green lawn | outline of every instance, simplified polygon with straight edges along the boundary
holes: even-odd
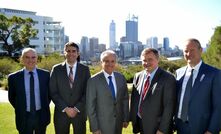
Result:
[[[15,126],[15,119],[14,110],[10,104],[8,103],[0,103],[0,134],[18,134],[18,133]],[[51,122],[47,128],[47,134],[52,134],[56,133],[54,131],[53,120],[51,120]],[[123,134],[130,134],[132,133],[132,129],[131,124],[127,127],[129,128],[123,129]],[[87,134],[90,134],[88,122],[87,123]],[[51,117],[54,117],[53,116],[53,109],[54,109],[52,105],[51,108]],[[73,134],[72,132],[71,130],[71,134]],[[52,119],[54,118],[52,118],[50,118]]]
[[[0,134],[18,134],[18,133],[15,127],[15,122],[14,111],[12,107],[9,103],[0,103]],[[47,128],[47,134],[52,134],[56,133],[54,131],[53,120],[51,120],[51,122]],[[132,134],[132,131],[131,122],[129,126],[127,127],[129,128],[123,129],[123,134]],[[87,123],[87,134],[90,134],[88,121]],[[53,109],[54,109],[52,105],[51,108],[51,117],[54,117],[53,116]],[[70,134],[74,134],[72,132],[72,130]],[[50,118],[52,119],[54,118],[52,118]],[[221,134],[221,132],[219,133]]]

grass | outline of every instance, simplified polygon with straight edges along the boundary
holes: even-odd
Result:
[[[0,134],[16,134],[19,132],[16,130],[15,123],[15,119],[14,110],[10,104],[8,103],[0,103]],[[54,109],[52,105],[51,107],[51,115],[52,119],[50,124],[49,124],[47,128],[47,132],[45,133],[50,134],[54,134],[55,132],[54,133],[53,118],[53,113]],[[123,129],[123,134],[130,134],[132,133],[132,129],[131,122],[128,127],[129,128]],[[90,134],[91,134],[90,130],[89,129],[89,124],[87,120],[87,132],[85,133]],[[70,128],[70,134],[73,134],[72,128]],[[221,132],[219,133],[221,134]]]
[[[18,134],[18,132],[15,125],[15,116],[13,107],[8,103],[0,103],[0,134]],[[51,119],[52,119],[50,124],[49,124],[47,128],[47,132],[45,133],[50,134],[54,134],[55,132],[54,133],[53,117],[53,113],[54,109],[52,105],[51,107]],[[131,124],[127,127],[129,128],[123,129],[123,134],[130,134],[132,133],[132,129]],[[89,124],[87,120],[87,134],[91,134],[91,132],[89,130]],[[71,133],[69,134],[73,134],[72,127],[70,131]]]

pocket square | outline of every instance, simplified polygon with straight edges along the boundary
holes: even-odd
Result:
[[[157,83],[155,83],[152,88],[152,95],[153,95],[157,85]]]
[[[206,74],[202,74],[201,79],[200,77],[200,82],[204,79],[205,75]]]

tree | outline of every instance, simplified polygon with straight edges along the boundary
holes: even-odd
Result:
[[[5,16],[1,14],[0,15],[0,41],[4,42],[3,43],[3,49],[7,51],[10,56],[12,55],[12,52],[19,50],[25,47],[32,47],[29,43],[30,38],[35,38],[37,34],[37,30],[32,28],[34,26],[35,22],[30,18],[26,18],[24,19],[20,17],[14,16],[10,18],[8,18]],[[11,37],[13,43],[11,45],[8,41],[9,37]]]
[[[211,38],[211,42],[210,40],[209,46],[206,51],[203,55],[203,60],[207,63],[218,68],[221,68],[221,58],[220,60],[221,54],[221,26],[217,26],[215,29],[213,36]]]

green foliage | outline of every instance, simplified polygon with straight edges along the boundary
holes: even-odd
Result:
[[[8,58],[4,58],[0,60],[0,71],[1,83],[5,84],[3,85],[7,85],[8,84],[3,81],[5,79],[8,74],[13,72],[19,69],[21,69],[21,65],[13,60]],[[45,69],[50,71],[54,65],[60,63],[64,61],[64,57],[57,53],[53,53],[48,56],[38,56],[38,67],[41,68]],[[142,65],[131,65],[123,66],[119,64],[117,64],[116,70],[124,75],[127,81],[127,83],[132,83],[134,75],[138,72],[142,70],[144,70],[143,69]],[[160,67],[172,73],[174,73],[176,69],[186,64],[184,60],[175,61],[161,60],[159,64]],[[95,64],[97,65],[89,66],[91,74],[92,75],[96,74],[96,73],[101,71],[101,69],[102,69],[100,64]]]
[[[180,66],[176,63],[174,61],[162,60],[159,62],[159,67],[160,67],[165,70],[173,74],[175,74],[175,72],[178,68],[182,67]]]
[[[8,84],[7,79],[7,75],[11,73],[20,69],[21,69],[21,68],[20,64],[15,62],[13,59],[7,58],[1,58],[0,61],[0,87],[2,87],[7,90],[8,89],[7,86]]]
[[[51,70],[53,66],[54,65],[64,61],[64,57],[62,56],[58,53],[54,53],[50,54],[50,55],[46,57],[42,56],[39,56],[39,58],[38,67],[41,68],[51,71]]]
[[[11,53],[13,52],[21,49],[28,46],[30,47],[29,40],[31,38],[35,38],[37,34],[37,30],[32,28],[33,27],[35,23],[34,22],[31,18],[26,18],[24,19],[20,17],[14,16],[10,18],[8,18],[2,14],[0,14],[0,40],[3,41],[3,49],[7,51],[8,51],[9,55],[13,54]],[[9,45],[8,40],[10,36],[13,42],[14,43],[10,44]]]
[[[207,63],[211,65],[221,69],[221,57],[220,59],[221,55],[221,26],[217,26],[215,29],[213,36],[211,38],[211,42],[210,40],[209,46],[206,51],[203,55],[203,60]]]
[[[20,69],[21,67],[19,63],[17,63],[13,60],[9,58],[1,58],[0,61],[0,79],[4,78],[9,74],[15,71]]]

